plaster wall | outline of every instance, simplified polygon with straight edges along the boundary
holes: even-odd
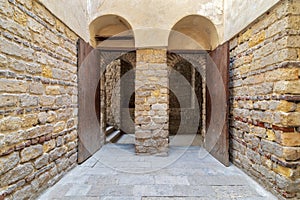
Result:
[[[217,28],[220,43],[228,40],[241,31],[257,18],[280,1],[278,0],[255,0],[251,1],[239,0],[202,0],[196,2],[192,0],[183,1],[175,0],[154,0],[148,1],[128,0],[122,1],[118,0],[110,1],[100,0],[90,1],[74,0],[70,1],[64,0],[54,0],[50,1],[44,0],[40,0],[50,11],[60,19],[76,33],[86,41],[90,41],[89,25],[95,18],[108,14],[115,14],[124,17],[129,23],[135,31],[136,47],[167,46],[168,37],[169,31],[176,22],[185,16],[195,14],[205,16],[213,22]]]
[[[256,19],[263,14],[281,0],[250,0],[252,1],[246,0],[224,0],[224,35],[223,40],[226,41],[230,40],[231,38],[240,32]]]
[[[44,6],[58,18],[63,22],[78,35],[87,42],[88,40],[89,42],[89,36],[87,18],[87,1],[83,0],[50,0],[52,1],[46,0],[39,0]]]

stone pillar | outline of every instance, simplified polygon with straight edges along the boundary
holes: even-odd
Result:
[[[168,149],[168,138],[169,134],[168,129],[169,118],[168,113],[169,108],[168,87],[168,71],[166,53],[166,49],[141,49],[136,51],[137,57],[136,69],[135,96],[135,136],[136,154],[154,154],[167,155]]]

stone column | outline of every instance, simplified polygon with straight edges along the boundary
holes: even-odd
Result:
[[[166,53],[166,49],[141,49],[136,52],[137,53],[135,92],[135,138],[136,152],[138,154],[154,154],[167,155],[168,149],[168,138],[169,134],[168,129],[169,118],[168,113],[169,108],[168,79],[168,71]]]

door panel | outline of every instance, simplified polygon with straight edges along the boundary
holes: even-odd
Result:
[[[207,82],[206,103],[206,126],[207,124],[205,139],[205,148],[218,160],[226,166],[229,166],[229,138],[228,117],[229,109],[228,107],[229,93],[229,44],[228,42],[222,45],[221,45],[209,54],[207,65],[206,78]]]
[[[101,133],[100,124],[100,63],[100,59],[98,51],[93,51],[93,48],[87,43],[80,39],[78,42],[78,89],[79,87],[78,96],[78,101],[79,105],[78,112],[78,135],[79,139],[78,146],[78,163],[82,163],[94,153],[99,150],[103,143],[103,133]]]

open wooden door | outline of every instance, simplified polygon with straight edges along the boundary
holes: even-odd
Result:
[[[79,39],[78,44],[78,89],[79,87],[78,96],[78,101],[79,105],[78,114],[78,135],[79,139],[78,146],[78,163],[82,163],[94,153],[101,148],[103,142],[103,138],[100,127],[100,76],[101,78],[100,69],[100,56],[99,52],[95,50],[87,43],[86,43],[81,39]]]
[[[227,42],[221,45],[209,54],[210,55],[207,60],[206,77],[207,88],[206,93],[206,134],[204,139],[205,149],[211,153],[214,157],[226,166],[229,166],[229,131],[228,118],[229,108],[228,104],[229,98],[229,43]]]

